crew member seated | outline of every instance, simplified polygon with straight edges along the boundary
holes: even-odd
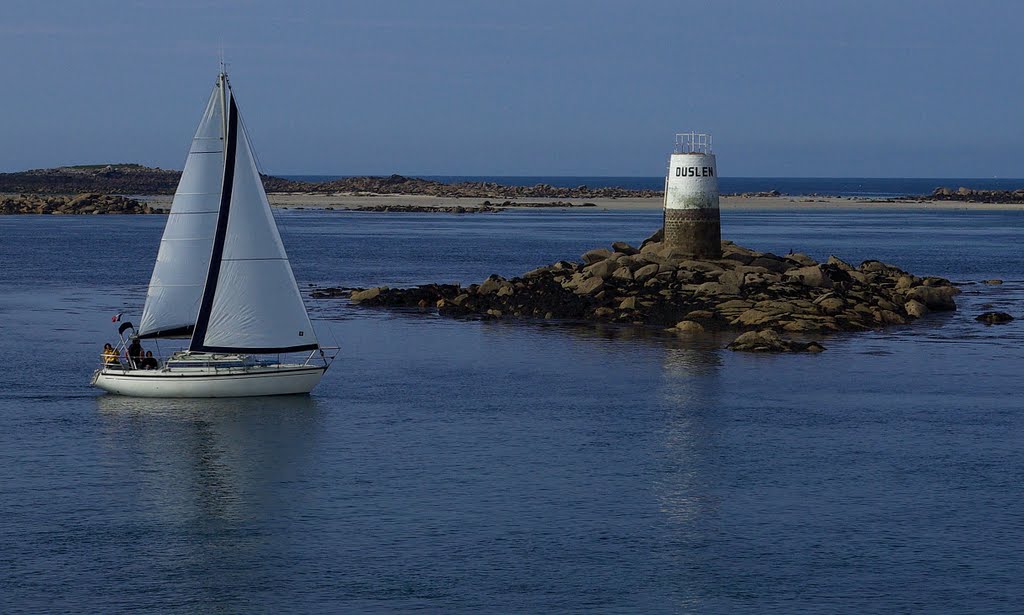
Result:
[[[159,364],[156,358],[153,357],[152,351],[146,351],[145,356],[139,363],[140,368],[146,370],[159,369]]]
[[[119,354],[110,343],[106,343],[103,348],[102,357],[105,366],[114,367],[120,367],[119,358]]]

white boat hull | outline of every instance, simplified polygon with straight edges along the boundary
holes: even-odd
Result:
[[[101,369],[96,372],[92,384],[112,394],[141,397],[179,398],[243,397],[300,394],[307,394],[317,385],[326,369],[326,366],[277,366],[271,367],[217,369],[145,370]]]

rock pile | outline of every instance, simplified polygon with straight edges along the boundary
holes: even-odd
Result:
[[[635,190],[617,187],[591,188],[585,185],[574,187],[558,187],[545,184],[537,184],[533,186],[514,186],[488,182],[470,182],[448,183],[432,180],[395,175],[384,177],[351,177],[316,183],[295,181],[265,176],[263,182],[267,192],[329,193],[426,195],[443,197],[492,198],[510,199],[523,198],[564,199],[621,198],[625,197],[638,198],[659,197],[662,191],[648,190]]]
[[[590,320],[656,326],[683,333],[710,331],[761,332],[762,339],[746,338],[739,346],[752,345],[750,349],[773,346],[775,350],[809,350],[775,342],[763,332],[813,334],[872,329],[907,323],[931,311],[956,310],[954,296],[960,291],[947,280],[935,277],[918,277],[890,264],[869,260],[855,267],[833,256],[821,264],[803,254],[777,255],[755,251],[724,240],[722,260],[692,260],[675,248],[663,244],[660,230],[638,248],[620,242],[584,253],[580,262],[559,261],[508,280],[494,274],[479,284],[467,286],[430,284],[404,290],[384,287],[351,291],[350,300],[359,305],[435,309],[443,315],[482,318],[524,318]],[[344,289],[323,289],[318,296],[345,296]]]
[[[457,214],[476,213],[498,213],[504,210],[500,207],[496,207],[487,205],[463,207],[465,206],[439,206],[435,207],[431,206],[416,205],[382,204],[381,205],[363,206],[353,208],[349,211],[368,212],[391,213],[453,213]]]
[[[460,205],[448,206],[415,205],[399,204],[385,204],[355,207],[349,211],[380,212],[423,213],[454,213],[458,214],[473,213],[498,213],[511,208],[562,208],[595,207],[595,203],[586,203],[576,204],[565,201],[537,202],[525,202],[505,201],[501,203],[493,203],[489,200],[485,200],[477,206],[464,206]]]
[[[71,196],[56,196],[22,195],[10,197],[0,197],[0,215],[25,214],[43,214],[66,215],[89,214],[140,214],[163,213],[153,209],[147,204],[123,196],[92,193],[85,193]]]
[[[826,349],[818,342],[801,342],[783,339],[779,334],[772,330],[767,329],[759,331],[748,331],[738,336],[727,348],[733,350],[747,352],[821,352]]]
[[[722,196],[734,196],[743,198],[764,197],[778,197],[783,195],[779,190],[772,189],[767,191],[747,192],[726,194]]]
[[[485,200],[481,206],[494,206],[502,208],[568,208],[591,207],[596,207],[597,204],[588,202],[582,203],[574,203],[570,201],[530,202],[520,202],[507,200],[501,203],[492,204],[489,200]]]
[[[939,187],[934,190],[930,196],[931,200],[948,201],[958,201],[988,203],[1024,203],[1024,189],[1010,190],[978,190],[965,187],[954,189],[946,187]]]

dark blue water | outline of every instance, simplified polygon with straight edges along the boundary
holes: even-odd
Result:
[[[817,195],[871,198],[929,195],[936,187],[965,188],[989,190],[1015,190],[1024,188],[1024,179],[1004,178],[773,178],[751,177],[721,177],[718,182],[722,194],[736,194],[777,190],[786,195]],[[490,182],[515,186],[533,186],[540,184],[570,188],[585,186],[592,188],[615,187],[637,190],[663,190],[665,177],[484,176],[416,176],[446,183],[477,182]],[[322,182],[351,176],[298,175],[285,177],[298,181]]]
[[[801,249],[820,259],[832,253],[854,262],[870,256],[964,282],[1004,277],[1003,286],[966,285],[959,312],[887,331],[829,338],[821,356],[752,356],[723,351],[718,340],[685,341],[669,336],[638,337],[629,329],[452,320],[353,308],[341,300],[310,302],[323,340],[341,339],[342,354],[311,397],[209,401],[141,400],[103,396],[86,386],[103,341],[113,338],[110,314],[128,308],[138,314],[164,218],[156,216],[0,217],[0,353],[6,358],[0,379],[0,612],[504,612],[689,613],[900,612],[1007,613],[1024,603],[1024,540],[1022,365],[1024,321],[986,328],[972,318],[989,305],[1024,318],[1024,253],[1019,248],[1023,216],[1017,212],[722,212],[726,236],[765,251]],[[290,211],[278,214],[300,283],[355,285],[481,280],[492,272],[511,275],[619,238],[637,242],[659,223],[659,212],[508,212],[497,217]]]

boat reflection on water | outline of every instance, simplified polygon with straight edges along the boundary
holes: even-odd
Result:
[[[194,523],[212,520],[241,521],[280,514],[278,507],[290,505],[278,484],[302,479],[303,468],[323,414],[318,400],[305,395],[244,398],[188,399],[136,398],[103,394],[96,398],[100,415],[106,426],[106,439],[110,455],[127,457],[142,478],[132,504],[139,507],[142,514],[155,516],[154,521],[172,523],[188,520]]]

